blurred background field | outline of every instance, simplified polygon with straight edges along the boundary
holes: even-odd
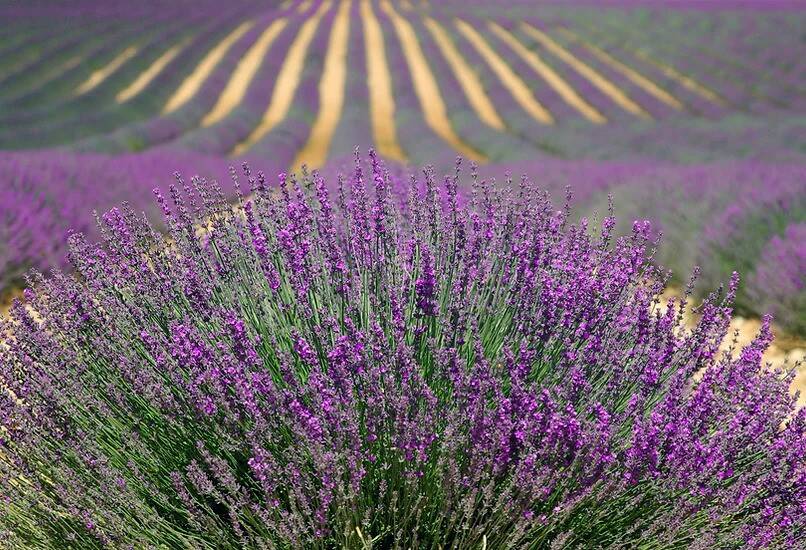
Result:
[[[742,339],[752,335],[762,314],[773,312],[780,338],[770,360],[802,358],[806,321],[806,10],[801,2],[783,0],[547,2],[304,0],[215,2],[211,0],[156,2],[30,0],[0,4],[0,299],[5,302],[22,287],[27,269],[67,268],[65,243],[68,230],[82,231],[96,237],[93,214],[125,201],[154,214],[153,187],[168,188],[173,171],[229,182],[228,168],[245,160],[272,179],[301,165],[337,170],[356,146],[375,149],[390,162],[401,164],[401,175],[428,162],[449,171],[457,154],[479,163],[482,177],[526,174],[561,199],[570,185],[578,216],[602,216],[611,193],[624,229],[637,218],[647,218],[664,238],[656,260],[673,271],[680,287],[696,264],[702,267],[701,292],[715,288],[737,270],[743,281],[736,305]]]

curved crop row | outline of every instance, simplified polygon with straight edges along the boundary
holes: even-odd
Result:
[[[34,136],[28,139],[36,143],[45,143],[49,140],[57,142],[68,140],[74,142],[95,134],[108,133],[119,127],[156,114],[161,106],[157,102],[157,97],[164,97],[165,89],[159,95],[146,98],[146,104],[128,103],[122,106],[116,100],[118,93],[125,89],[157,54],[188,38],[201,38],[203,42],[209,39],[209,33],[202,32],[200,37],[196,25],[188,26],[186,21],[182,23],[171,23],[155,35],[149,44],[142,36],[137,44],[131,44],[138,49],[138,55],[121,66],[119,70],[90,93],[77,93],[83,83],[87,82],[86,76],[77,82],[75,88],[69,90],[69,97],[40,114],[47,122],[27,120],[16,125],[24,124]],[[196,16],[196,21],[202,25],[201,30],[214,28],[222,24],[223,19],[214,24],[206,23],[204,16]],[[16,131],[13,140],[25,140],[25,132]],[[183,67],[176,62],[183,59],[181,52],[169,66]],[[80,129],[75,129],[77,119],[81,121]],[[122,52],[125,48],[116,48],[116,54]],[[191,42],[190,48],[201,45]],[[91,104],[94,108],[87,110]],[[42,98],[36,100],[41,103]]]
[[[800,83],[795,59],[784,62],[791,68],[765,71],[758,61],[745,60],[747,48],[715,54],[716,45],[731,44],[726,30],[732,22],[727,16],[703,14],[701,26],[691,13],[677,12],[657,23],[649,20],[654,11],[607,10],[597,31],[590,26],[590,10],[546,6],[527,14],[517,3],[493,14],[481,6],[458,14],[449,2],[428,11],[414,5],[354,1],[349,36],[364,32],[385,43],[385,53],[372,53],[369,59],[348,47],[347,73],[374,75],[366,70],[382,55],[393,68],[389,82],[399,131],[389,128],[376,133],[375,144],[388,158],[432,158],[432,151],[459,152],[471,157],[505,160],[504,142],[517,151],[508,158],[539,152],[558,157],[614,157],[630,143],[647,141],[647,136],[666,133],[681,135],[681,144],[667,148],[669,157],[688,161],[695,143],[715,146],[714,157],[742,155],[753,148],[768,151],[766,141],[779,146],[781,157],[799,153],[787,130],[768,136],[754,130],[759,113],[780,118],[785,127],[788,113],[783,104],[796,108]],[[210,113],[241,58],[259,39],[258,27],[251,27],[228,44],[179,101],[163,94],[181,92],[182,80],[200,70],[201,51],[214,52],[231,24],[259,20],[261,29],[284,17],[292,24],[315,26],[295,65],[322,67],[329,47],[329,26],[314,24],[321,1],[257,9],[253,3],[235,3],[223,13],[207,4],[192,15],[202,27],[186,24],[188,37],[195,30],[201,34],[185,45],[183,32],[176,35],[170,15],[185,9],[180,3],[139,22],[155,33],[151,42],[126,43],[135,27],[66,48],[53,57],[68,64],[45,74],[37,70],[7,88],[9,107],[0,124],[0,142],[13,149],[58,144],[99,151],[130,150],[170,145],[239,155],[258,145],[250,154],[257,158],[270,148],[292,149],[290,165],[295,163],[317,118],[332,116],[302,92],[314,81],[305,79],[284,102],[277,119],[254,125],[245,135],[251,90],[264,90],[276,82],[270,72],[260,69],[220,113]],[[153,101],[118,102],[119,96],[167,52],[172,54],[145,83]],[[93,71],[114,62],[130,46],[140,50],[85,94],[73,97]],[[380,80],[371,84],[369,97],[348,105],[350,111],[364,109],[371,122],[384,86]],[[286,59],[274,59],[274,55],[296,55],[296,49],[269,48],[255,54],[252,66],[284,66]],[[787,75],[778,88],[752,89],[753,73]],[[341,146],[345,126],[337,120],[330,141],[336,157],[348,151],[355,140]],[[681,25],[693,25],[688,45],[674,37]],[[400,133],[397,139],[408,143],[386,149],[384,132]],[[454,75],[458,58],[477,92]],[[706,115],[723,139],[712,139],[705,122],[691,115]],[[380,24],[380,33],[364,18],[365,4]],[[773,18],[762,27],[768,33],[782,22]],[[70,52],[86,51],[88,64],[77,60]],[[710,39],[703,30],[711,24],[720,32]],[[742,126],[741,137],[721,128]],[[761,95],[773,101],[768,109],[760,107]],[[288,30],[279,28],[274,39],[282,42]],[[87,45],[102,42],[95,54]],[[33,65],[47,67],[48,56]],[[445,42],[454,50],[445,59]],[[329,18],[339,2],[330,2]],[[423,100],[423,94],[442,100]],[[46,11],[39,4],[31,12]]]

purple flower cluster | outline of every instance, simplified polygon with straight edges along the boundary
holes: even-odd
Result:
[[[682,321],[689,297],[658,306],[666,280],[647,258],[654,245],[650,223],[638,220],[626,236],[616,237],[612,213],[598,226],[584,219],[573,225],[569,204],[559,210],[526,178],[500,190],[472,171],[467,195],[459,200],[460,170],[440,182],[432,169],[410,179],[403,203],[390,190],[405,186],[373,154],[366,165],[357,157],[354,173],[328,186],[319,174],[279,177],[279,188],[247,170],[236,187],[244,191],[236,208],[224,202],[216,185],[181,179],[158,199],[170,234],[163,236],[128,206],[114,209],[99,219],[100,245],[73,234],[69,255],[80,277],[31,275],[26,296],[0,324],[0,457],[0,480],[4,501],[0,532],[11,547],[196,547],[201,548],[452,547],[796,547],[803,544],[806,521],[806,409],[797,409],[788,388],[792,373],[762,368],[761,355],[772,339],[768,319],[757,338],[734,356],[717,352],[728,326],[739,277],[700,306],[701,320],[692,331]]]

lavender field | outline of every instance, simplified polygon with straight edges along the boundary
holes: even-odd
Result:
[[[806,327],[806,8],[796,0],[508,0],[268,0],[29,1],[0,5],[0,548],[804,548],[806,542]]]

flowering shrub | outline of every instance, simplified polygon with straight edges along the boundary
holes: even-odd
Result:
[[[98,547],[291,548],[348,547],[463,548],[636,546],[652,548],[795,546],[803,542],[806,513],[806,409],[796,410],[787,389],[792,374],[761,368],[760,357],[771,338],[768,320],[756,340],[734,359],[717,351],[729,321],[737,280],[705,302],[698,327],[688,332],[682,321],[685,298],[661,310],[658,299],[665,282],[647,257],[649,224],[638,220],[629,236],[613,238],[614,217],[607,216],[596,231],[585,221],[571,225],[569,206],[559,211],[525,179],[504,192],[472,177],[472,192],[458,198],[458,172],[439,186],[431,169],[412,185],[405,205],[390,198],[395,182],[373,155],[369,171],[358,161],[351,177],[340,181],[335,200],[319,175],[280,179],[279,192],[246,171],[249,193],[234,212],[209,183],[178,180],[168,199],[158,196],[170,234],[164,238],[129,207],[111,210],[101,218],[102,246],[72,235],[70,257],[81,278],[31,276],[32,287],[1,324],[0,477],[4,499],[0,530],[12,547]]]
[[[729,278],[733,270],[742,273],[749,283],[739,289],[734,304],[734,312],[759,318],[766,313],[773,313],[775,323],[792,335],[803,336],[806,332],[803,322],[796,319],[803,309],[796,306],[803,276],[796,258],[783,259],[784,249],[768,243],[806,221],[806,189],[803,185],[803,167],[797,164],[741,162],[685,166],[666,165],[652,162],[592,164],[588,167],[578,162],[568,164],[566,171],[544,169],[540,185],[559,190],[563,184],[571,186],[580,203],[589,203],[585,211],[604,210],[608,192],[614,196],[622,222],[617,225],[617,234],[630,230],[624,218],[645,217],[653,220],[653,230],[663,233],[663,243],[653,258],[677,275],[676,284],[682,286],[685,282],[681,277],[696,265],[702,266],[701,287],[710,288]],[[507,167],[533,174],[535,169],[524,163]],[[790,242],[789,248],[796,246],[797,237],[793,234],[783,239]],[[766,272],[761,278],[754,275],[756,271]],[[481,173],[490,173],[486,167]]]

